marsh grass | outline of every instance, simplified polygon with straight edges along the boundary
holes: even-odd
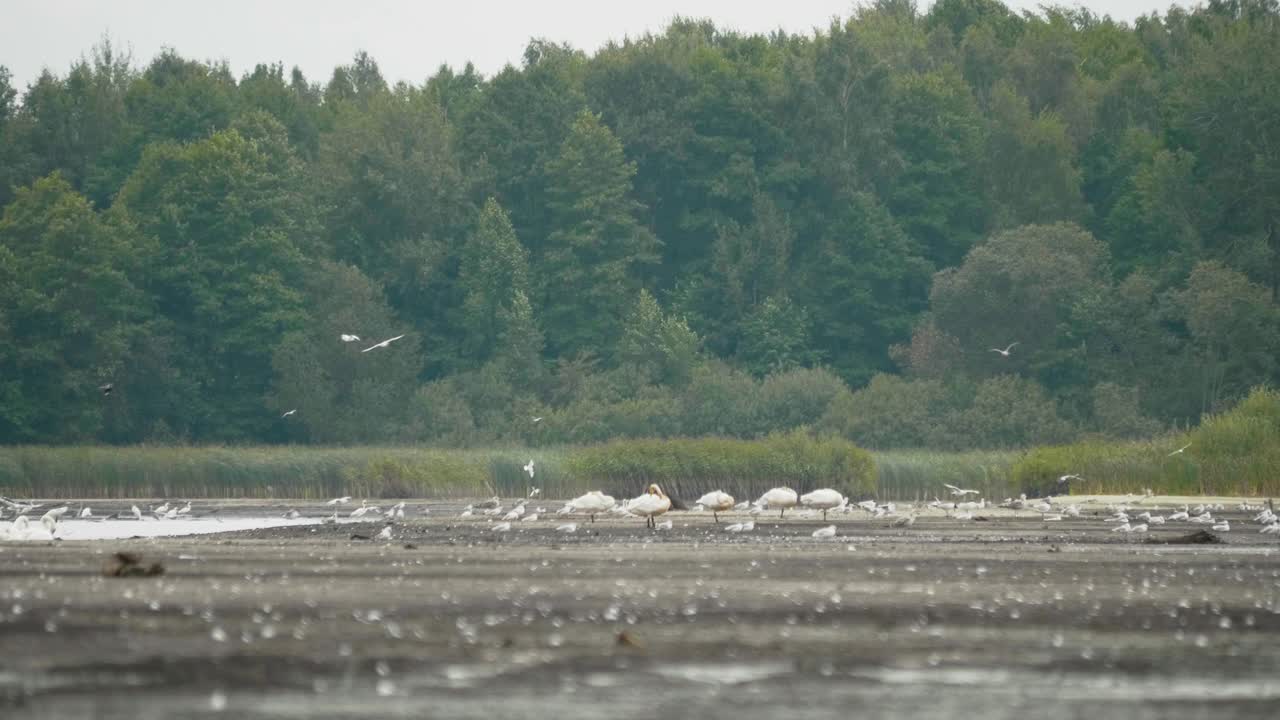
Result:
[[[900,450],[874,453],[877,472],[877,494],[880,499],[899,501],[926,501],[934,498],[951,499],[943,484],[951,484],[964,489],[979,490],[982,498],[999,499],[1016,495],[1021,491],[1013,479],[1013,467],[1025,453],[1024,451],[984,451],[952,452],[925,450]]]

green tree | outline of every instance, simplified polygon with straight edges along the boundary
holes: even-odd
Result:
[[[621,361],[633,364],[648,371],[654,381],[682,386],[687,381],[697,360],[700,341],[683,318],[663,313],[656,300],[647,290],[641,288],[636,302],[624,321],[617,354]]]
[[[98,385],[115,382],[127,356],[134,325],[146,316],[141,295],[129,280],[134,252],[122,230],[102,221],[85,198],[57,173],[19,190],[0,220],[0,286],[4,307],[0,320],[0,375],[5,379],[0,387],[0,442],[91,442],[103,428],[106,405],[117,398],[100,393]]]
[[[420,339],[412,334],[386,348],[366,353],[360,351],[386,338],[406,333],[387,305],[381,287],[352,266],[323,261],[305,272],[306,317],[298,329],[284,336],[272,352],[273,383],[269,401],[279,415],[294,409],[296,414],[280,419],[273,434],[320,443],[382,442],[399,437],[423,363]],[[342,342],[343,335],[359,335],[360,341]]]
[[[482,363],[491,357],[504,330],[502,318],[504,312],[509,312],[517,294],[523,295],[527,305],[530,290],[528,274],[528,254],[517,238],[508,216],[494,199],[490,197],[481,211],[475,228],[462,248],[459,272],[459,283],[464,294],[463,315],[467,332],[467,346],[469,357]]]
[[[274,426],[275,416],[262,406],[272,378],[271,355],[280,337],[303,326],[303,293],[299,290],[303,263],[299,235],[310,212],[297,178],[274,171],[273,158],[233,129],[187,145],[160,144],[151,146],[121,192],[116,204],[122,221],[135,226],[142,239],[145,286],[165,320],[163,332],[176,339],[181,373],[194,384],[181,390],[182,423],[194,438],[227,440],[265,436]]]
[[[996,225],[1006,228],[1024,224],[1084,220],[1085,211],[1081,190],[1081,175],[1075,164],[1075,151],[1065,122],[1050,110],[1032,112],[1027,100],[1010,87],[1002,84],[995,88],[991,103],[990,128],[988,133],[986,174],[991,200],[996,210]]]
[[[562,356],[584,351],[607,354],[620,335],[622,318],[631,299],[640,289],[642,267],[656,260],[657,240],[636,218],[643,208],[631,198],[631,182],[636,166],[626,161],[621,144],[596,115],[585,111],[575,122],[558,155],[547,167],[549,202],[553,230],[538,261],[545,327],[552,352]]]
[[[738,347],[737,358],[751,373],[759,377],[811,365],[820,360],[819,355],[813,348],[813,328],[809,312],[786,296],[769,297],[749,316],[742,322],[742,339]]]

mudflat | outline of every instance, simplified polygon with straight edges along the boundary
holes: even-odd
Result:
[[[984,520],[958,520],[927,511],[904,529],[861,512],[813,518],[761,514],[747,533],[724,530],[750,516],[671,512],[672,529],[648,531],[640,520],[543,517],[499,533],[493,520],[456,517],[461,503],[410,503],[406,521],[302,525],[178,537],[78,541],[73,523],[61,542],[0,544],[0,716],[17,718],[350,717],[570,718],[1123,717],[1129,718],[1254,717],[1271,713],[1280,701],[1280,536],[1260,534],[1250,511],[1219,511],[1233,526],[1209,544],[1167,544],[1208,526],[1171,522],[1141,535],[1112,532],[1101,502],[1064,521],[1045,522],[1036,513],[983,510]],[[117,551],[164,568],[159,576],[111,577]],[[275,518],[289,503],[226,503],[218,515]],[[296,504],[307,518],[331,513],[325,506]],[[814,539],[813,530],[836,524],[836,538]],[[572,535],[555,530],[569,520],[579,525]]]

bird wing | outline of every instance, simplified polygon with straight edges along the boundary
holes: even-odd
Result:
[[[944,487],[950,490],[951,490],[959,492],[960,490],[961,489],[956,486],[944,483]]]

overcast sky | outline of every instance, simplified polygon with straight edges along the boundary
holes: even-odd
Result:
[[[422,82],[443,62],[459,67],[469,60],[488,76],[509,62],[517,63],[529,37],[542,37],[592,52],[607,41],[660,30],[676,15],[714,20],[717,26],[762,33],[781,28],[791,32],[808,32],[837,15],[846,16],[854,5],[848,0],[785,0],[776,3],[747,0],[534,0],[475,2],[394,2],[385,0],[205,0],[199,3],[165,0],[6,0],[0,8],[0,65],[8,66],[18,87],[26,87],[46,66],[60,75],[106,33],[116,45],[131,49],[135,65],[145,64],[164,46],[172,47],[184,56],[204,60],[227,60],[238,77],[259,62],[283,62],[287,67],[300,66],[311,81],[326,81],[334,66],[347,62],[359,48],[370,52],[389,81]],[[1089,0],[1084,4],[1099,13],[1129,22],[1141,14],[1166,10],[1172,0]],[[1005,0],[1012,8],[1031,9],[1041,5],[1040,0]]]

